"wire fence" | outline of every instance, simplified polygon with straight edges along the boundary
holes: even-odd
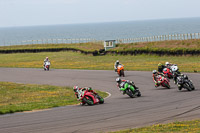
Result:
[[[154,36],[148,37],[132,38],[120,39],[116,39],[116,43],[121,43],[119,44],[128,43],[145,42],[165,41],[174,40],[183,40],[196,39],[200,39],[200,33],[188,33],[186,34],[180,34],[166,35]],[[47,39],[33,40],[17,41],[13,41],[5,42],[5,40],[3,44],[0,44],[1,46],[18,45],[36,44],[65,44],[82,43],[86,43],[90,42],[95,43],[102,43],[106,40],[99,40],[88,38],[71,39],[67,39],[63,38],[61,39]]]
[[[177,40],[185,40],[196,39],[200,39],[200,33],[189,33],[187,34],[180,34],[166,35],[156,36],[148,37],[134,38],[122,39],[118,39],[117,38],[116,43],[129,43],[144,42],[149,42],[162,41]]]

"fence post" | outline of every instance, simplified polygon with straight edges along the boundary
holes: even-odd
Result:
[[[192,40],[192,34],[190,32],[190,37]]]

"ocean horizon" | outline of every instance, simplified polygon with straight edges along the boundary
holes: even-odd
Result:
[[[30,40],[54,39],[78,39],[82,38],[100,40],[112,40],[128,38],[132,38],[147,37],[165,35],[179,34],[194,33],[200,33],[200,17],[196,18],[182,18],[174,19],[142,20],[132,21],[110,22],[91,23],[75,24],[63,24],[57,25],[35,26],[13,27],[0,27],[0,46],[19,45],[23,44],[23,41]]]

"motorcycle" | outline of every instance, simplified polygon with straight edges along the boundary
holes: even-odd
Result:
[[[128,88],[122,92],[124,93],[122,94],[126,94],[131,98],[140,97],[141,96],[141,92],[140,92],[138,87],[134,88],[135,90],[134,91],[129,88]]]
[[[117,66],[117,72],[120,77],[123,76],[124,77],[125,76],[124,71],[124,66],[120,64],[120,65]]]
[[[195,88],[191,80],[188,79],[187,75],[182,74],[178,76],[177,79],[177,84],[180,85],[180,89],[178,90],[181,90],[181,88],[184,88],[188,90],[189,91],[195,90]]]
[[[168,68],[164,68],[163,71],[164,75],[165,75],[170,79],[174,78],[173,77],[172,71]]]
[[[87,91],[85,91],[81,98],[78,100],[82,101],[83,104],[87,104],[91,106],[91,105],[98,104],[103,104],[104,103],[104,99],[100,96],[97,94],[95,95],[94,93]]]
[[[46,63],[45,61],[44,68],[45,72],[46,70],[49,71],[50,67],[50,62],[48,60]]]
[[[158,83],[162,86],[167,88],[170,89],[170,88],[169,81],[170,83],[169,79],[166,78],[166,77],[159,75],[158,76]]]

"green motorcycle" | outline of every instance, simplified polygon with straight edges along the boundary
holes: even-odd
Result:
[[[140,93],[139,88],[132,84],[127,82],[123,82],[121,83],[120,83],[118,87],[119,87],[120,91],[123,91],[123,94],[127,94],[128,96],[132,98],[139,97],[141,96],[141,91]]]

